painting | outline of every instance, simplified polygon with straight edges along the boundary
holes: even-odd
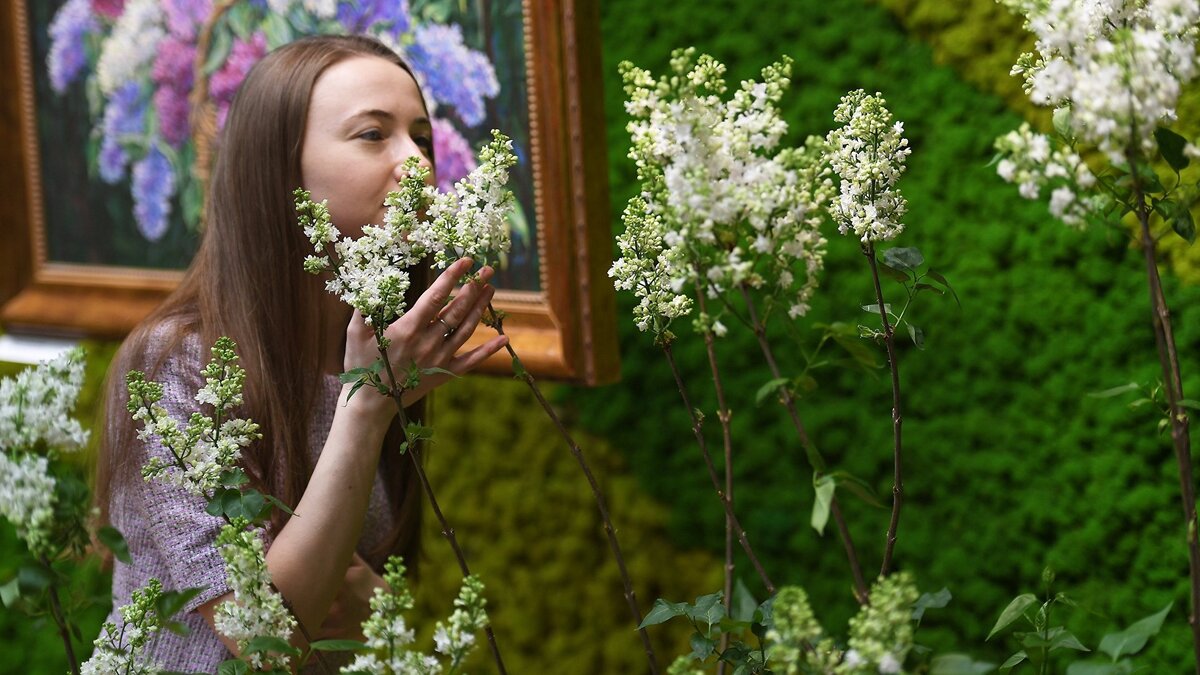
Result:
[[[603,273],[608,261],[607,194],[596,38],[577,30],[597,9],[592,2],[488,0],[45,0],[17,0],[0,27],[16,48],[13,68],[4,68],[5,85],[15,85],[20,134],[0,159],[23,170],[1,174],[5,188],[20,190],[24,198],[6,206],[6,257],[21,270],[0,315],[6,329],[121,337],[175,286],[194,252],[202,224],[202,205],[211,145],[238,84],[252,65],[269,50],[308,33],[347,32],[375,35],[404,55],[424,87],[434,128],[439,185],[446,189],[475,166],[475,154],[496,127],[512,137],[518,161],[512,184],[518,203],[512,214],[513,247],[497,280],[497,305],[511,317],[506,326],[533,372],[562,379],[596,383],[615,376],[615,347],[597,331],[612,331],[612,293]]]

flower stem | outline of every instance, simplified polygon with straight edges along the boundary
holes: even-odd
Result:
[[[661,347],[669,363],[684,405],[691,418],[693,431],[705,461],[714,489],[725,510],[727,519],[731,523],[742,546],[769,594],[773,596],[777,590],[751,548],[744,530],[737,519],[730,500],[723,489],[707,446],[702,430],[702,424],[690,402],[670,345],[662,343]]]
[[[863,606],[869,603],[869,593],[853,541],[835,493],[831,500],[831,514],[837,527],[851,570],[854,583],[856,600]],[[783,404],[788,412],[798,436],[815,471],[825,472],[825,461],[811,441],[799,416],[794,399],[788,386],[780,389]],[[766,335],[765,326],[758,317],[755,305],[747,287],[743,285],[741,289],[747,308],[753,330],[773,378],[780,379],[781,373]]]
[[[733,482],[733,468],[731,426],[731,412],[726,401],[716,356],[714,335],[710,327],[702,331],[714,385],[718,406],[718,416],[722,429],[724,456],[724,493],[732,509],[734,501]],[[732,519],[726,513],[725,524],[724,603],[727,615],[732,616],[733,575],[735,570],[734,561],[734,539]],[[700,283],[696,280],[695,285],[698,307],[702,315],[707,315],[705,295]],[[723,632],[719,651],[724,652],[728,645],[729,634]],[[718,665],[718,675],[725,673],[725,661],[720,661]],[[697,269],[697,279],[704,278],[702,270]]]
[[[889,321],[882,291],[873,242],[865,245],[862,250],[870,265],[879,310],[884,331],[884,337],[891,377],[893,400],[892,416],[893,426],[893,501],[891,517],[886,537],[884,554],[880,575],[885,577],[889,572],[893,555],[903,498],[902,466],[901,461],[902,437],[902,415],[899,370],[894,341],[895,335],[895,326]]]
[[[565,441],[583,473],[590,487],[603,522],[603,526],[623,583],[625,597],[631,613],[638,628],[649,664],[651,673],[655,675],[659,672],[656,657],[646,629],[640,627],[643,617],[629,576],[621,549],[601,490],[578,444],[543,395],[534,378],[523,366],[510,341],[505,346],[519,375],[530,389]],[[500,335],[505,335],[502,315],[489,303],[487,311],[491,318],[489,322]]]
[[[431,485],[425,473],[419,457],[417,443],[410,442],[407,449],[408,454],[435,515],[441,527],[441,531],[451,546],[463,577],[469,577],[471,573],[463,551],[458,543],[454,532],[440,508]],[[389,397],[395,402],[401,426],[407,439],[408,420],[402,400],[403,391],[399,386],[385,347],[379,346],[379,353],[385,365],[389,380]],[[491,625],[485,626],[486,636],[500,675],[507,674]]]
[[[48,593],[50,602],[51,612],[64,647],[72,675],[79,675],[80,671],[72,643],[68,624],[60,602],[55,584],[51,583],[48,587]],[[49,559],[44,555],[40,555],[38,561],[53,575],[53,571]]]
[[[1187,531],[1187,540],[1191,589],[1188,623],[1192,629],[1196,671],[1200,675],[1200,622],[1197,615],[1200,610],[1200,546],[1197,541],[1197,518],[1190,449],[1189,415],[1180,403],[1184,397],[1180,367],[1170,317],[1158,270],[1155,242],[1149,227],[1150,215],[1135,162],[1135,155],[1131,149],[1127,154],[1133,181],[1135,208],[1139,223],[1151,304],[1155,339],[1168,401],[1172,439],[1179,473],[1182,503]]]

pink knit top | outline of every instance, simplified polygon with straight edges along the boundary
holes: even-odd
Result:
[[[213,543],[224,522],[206,513],[204,499],[161,481],[145,482],[139,472],[129,471],[126,476],[114,476],[109,507],[111,524],[124,534],[133,561],[130,566],[114,560],[112,591],[113,609],[107,620],[121,627],[119,608],[130,601],[132,591],[144,586],[150,578],[157,578],[167,590],[206,587],[175,617],[191,630],[186,638],[163,629],[147,648],[148,661],[170,671],[215,673],[219,663],[232,657],[195,608],[229,592],[225,579],[224,562]],[[182,348],[170,355],[152,379],[163,384],[162,406],[175,418],[183,422],[199,407],[193,398],[204,382],[199,372],[208,360],[208,349],[201,349],[199,338],[194,335],[184,339]],[[369,558],[366,552],[374,549],[393,524],[381,478],[377,474],[358,550],[367,562],[377,569],[383,561]],[[328,376],[318,405],[310,413],[309,453],[315,465],[331,426],[339,389],[337,377]],[[167,457],[167,451],[156,442],[136,443],[129,451],[137,454],[137,466],[143,465],[151,454]],[[153,340],[167,338],[165,329],[151,337],[150,354],[165,346]]]

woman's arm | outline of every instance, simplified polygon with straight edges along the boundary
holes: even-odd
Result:
[[[310,635],[315,635],[324,622],[347,577],[347,572],[361,533],[384,436],[396,412],[395,402],[365,388],[349,399],[350,384],[343,386],[328,438],[293,516],[282,528],[267,551],[266,560],[272,580]],[[470,260],[461,260],[445,270],[402,318],[387,328],[389,359],[399,378],[415,362],[420,368],[441,367],[455,374],[466,373],[504,346],[506,339],[500,336],[462,355],[455,354],[473,332],[495,290],[485,283],[492,273],[489,267],[481,271],[479,282],[466,285],[450,304],[446,304],[457,280],[470,269]],[[346,370],[371,364],[378,356],[373,333],[356,312],[347,329]],[[450,376],[429,375],[404,403],[411,403]],[[228,593],[197,608],[211,626],[216,606],[232,597]],[[457,328],[448,337],[445,323]],[[221,637],[234,654],[236,645]],[[338,608],[341,613],[358,613],[348,608]]]

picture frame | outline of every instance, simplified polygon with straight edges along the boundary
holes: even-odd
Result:
[[[536,267],[524,270],[527,289],[504,288],[505,275],[499,275],[494,305],[505,314],[504,328],[526,368],[536,377],[592,385],[613,381],[620,375],[616,343],[615,293],[606,273],[612,257],[601,82],[597,0],[521,0],[529,168],[532,180],[532,203],[525,207],[532,214]],[[6,332],[119,339],[151,311],[182,279],[181,264],[127,264],[84,254],[82,261],[56,258],[56,242],[63,238],[86,248],[87,233],[75,233],[47,219],[47,173],[43,167],[44,148],[64,152],[80,142],[47,140],[35,84],[35,45],[28,12],[36,0],[13,0],[0,16],[0,77],[5,95],[0,103],[0,187],[9,197],[0,201],[0,241],[0,324]],[[483,365],[482,372],[511,374],[511,360],[502,352]],[[480,329],[464,349],[486,340],[489,329]],[[501,0],[478,0],[485,9]]]

